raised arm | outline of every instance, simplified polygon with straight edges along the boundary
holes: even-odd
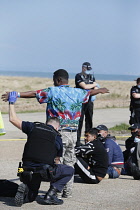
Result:
[[[9,103],[9,121],[15,126],[21,130],[22,128],[22,122],[17,116],[15,110],[14,103],[16,102],[17,98],[17,92],[13,91],[14,92],[10,92],[9,95],[8,99]]]
[[[36,91],[29,91],[25,92],[15,92],[17,93],[17,97],[24,98],[35,98],[36,94]],[[6,92],[6,93],[2,95],[1,99],[6,102],[8,101],[9,93],[11,92]]]
[[[92,89],[90,90],[90,94],[91,96],[96,95],[100,93],[102,94],[107,93],[109,93],[109,90],[106,88],[101,88],[97,89]]]
[[[15,126],[19,129],[21,130],[22,128],[22,120],[19,119],[16,114],[14,104],[9,104],[9,121]]]
[[[30,91],[26,92],[20,92],[20,98],[35,98],[36,96],[36,91]]]

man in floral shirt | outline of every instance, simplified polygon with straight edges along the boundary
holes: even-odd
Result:
[[[69,76],[67,71],[63,69],[58,69],[60,70],[55,71],[53,76],[54,86],[55,87],[51,87],[35,91],[32,91],[17,93],[17,97],[26,98],[31,98],[36,97],[39,103],[47,103],[46,113],[47,117],[47,119],[50,117],[58,117],[60,120],[60,132],[62,136],[63,146],[63,158],[62,163],[70,166],[74,166],[76,160],[75,155],[75,151],[74,149],[76,144],[77,138],[77,134],[78,124],[81,114],[82,103],[87,103],[89,99],[89,96],[96,95],[100,93],[104,94],[109,92],[108,89],[104,88],[100,88],[95,90],[94,89],[88,90],[84,90],[79,88],[75,88],[69,87],[68,82]],[[71,195],[72,191],[73,177],[67,184],[67,186],[63,189],[62,196],[64,197],[68,197]],[[8,96],[8,92],[7,94],[2,95],[2,100],[7,101]]]

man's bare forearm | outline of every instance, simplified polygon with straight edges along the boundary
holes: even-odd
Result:
[[[35,98],[36,96],[36,91],[29,91],[25,92],[20,92],[20,98]]]
[[[17,97],[24,98],[35,98],[36,96],[36,91],[32,91],[22,92],[18,92],[17,90]],[[9,93],[11,92],[6,92],[6,93],[2,95],[1,99],[6,102],[8,101]]]
[[[133,93],[132,95],[133,97],[138,99],[139,97],[140,99],[140,93]]]
[[[107,93],[109,93],[109,90],[106,88],[101,88],[97,89],[92,89],[90,90],[90,94],[91,96],[96,95],[100,93],[102,94]]]
[[[91,89],[96,87],[97,83],[95,82],[92,84],[86,84],[83,82],[81,82],[80,84],[79,82],[79,86],[84,89]]]
[[[9,121],[15,126],[20,129],[21,129],[22,122],[17,116],[15,110],[14,104],[9,104]]]

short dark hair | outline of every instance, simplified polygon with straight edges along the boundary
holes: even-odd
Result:
[[[64,79],[68,80],[69,79],[69,75],[67,71],[63,69],[57,69],[59,70],[55,71],[53,77],[58,78],[58,77],[62,77]]]
[[[53,123],[51,122],[55,122],[59,124],[60,124],[60,121],[58,117],[50,117],[46,122],[46,124]]]
[[[88,134],[95,135],[97,138],[98,134],[98,130],[96,128],[92,128],[85,132],[86,133],[90,133]]]

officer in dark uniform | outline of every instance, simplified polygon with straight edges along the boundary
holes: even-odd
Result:
[[[135,136],[133,140],[133,144],[131,144],[131,148],[129,152],[129,156],[125,164],[125,168],[123,174],[126,175],[132,175],[134,179],[139,180],[140,178],[140,129],[136,129],[138,130],[135,133],[134,131],[135,135]]]
[[[124,158],[124,162],[126,162],[128,159],[131,152],[131,148],[135,147],[135,142],[134,141],[136,134],[138,130],[139,128],[140,130],[140,124],[136,123],[132,124],[128,129],[129,130],[131,130],[131,138],[130,136],[127,140],[126,138],[125,145],[126,149],[127,150],[123,151]]]
[[[82,65],[82,72],[77,74],[76,74],[75,78],[75,82],[76,88],[87,89],[94,89],[98,88],[97,85],[96,81],[95,83],[95,78],[91,70],[92,70],[91,65],[89,62],[84,62]],[[81,115],[79,122],[79,124],[77,134],[77,146],[81,145],[80,144],[80,140],[82,127],[83,123],[84,116],[85,114],[85,131],[87,131],[91,128],[93,127],[92,121],[93,113],[93,102],[91,96],[87,104],[82,104],[82,108]]]
[[[136,82],[136,86],[134,86],[131,88],[130,95],[131,100],[130,105],[130,110],[131,114],[130,119],[130,124],[136,123],[140,123],[140,78],[137,78]]]
[[[17,92],[9,92],[9,121],[15,126],[27,134],[27,141],[25,145],[22,159],[23,163],[22,167],[21,167],[19,172],[20,180],[24,183],[18,186],[18,190],[15,197],[15,202],[16,206],[22,206],[22,204],[26,202],[30,202],[34,201],[38,194],[38,192],[42,179],[42,178],[46,178],[50,180],[50,187],[43,200],[43,204],[52,204],[59,205],[63,203],[63,200],[57,198],[56,196],[57,192],[61,192],[66,183],[70,180],[73,175],[74,171],[72,167],[66,165],[58,164],[54,164],[54,160],[57,156],[57,159],[62,156],[62,140],[60,135],[58,131],[60,124],[59,119],[55,117],[49,119],[46,124],[37,122],[36,123],[21,121],[16,115],[15,111],[14,106],[17,96]]]
[[[124,168],[121,173],[123,175],[132,175],[131,170],[131,166],[132,158],[130,157],[134,156],[132,154],[134,150],[134,149],[136,146],[135,138],[139,129],[140,129],[140,124],[136,123],[132,124],[128,129],[129,130],[131,130],[131,135],[127,140],[126,138],[125,145],[126,149],[127,150],[123,151],[124,161]]]

